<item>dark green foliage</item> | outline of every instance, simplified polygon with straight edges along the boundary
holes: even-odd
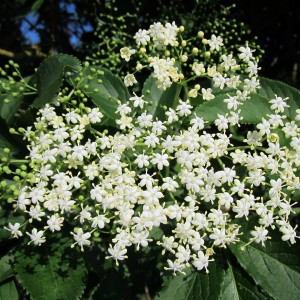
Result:
[[[15,269],[18,275],[18,279],[22,285],[30,295],[33,300],[62,300],[77,299],[82,295],[85,286],[84,284],[86,273],[87,272],[83,258],[70,248],[70,243],[65,240],[60,240],[59,243],[52,243],[50,247],[44,245],[37,249],[28,247],[22,248],[15,252]]]
[[[81,63],[76,57],[65,54],[57,54],[50,57],[43,61],[38,70],[36,74],[37,80],[38,97],[33,102],[32,107],[39,108],[45,105],[45,104],[53,101],[57,95],[60,88],[62,86],[63,80],[64,70],[69,69],[78,72],[81,70]]]

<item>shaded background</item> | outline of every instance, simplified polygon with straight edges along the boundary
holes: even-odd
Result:
[[[119,39],[117,30],[110,29],[108,25],[109,20],[118,27],[117,21],[124,25],[119,18],[122,14],[135,15],[134,17],[128,17],[126,28],[119,28],[132,36],[139,27],[146,26],[153,21],[166,20],[174,20],[183,24],[196,32],[202,28],[209,30],[214,28],[230,30],[238,35],[243,28],[245,32],[243,40],[254,40],[257,35],[257,43],[264,51],[260,64],[262,68],[260,75],[281,80],[300,89],[299,60],[300,39],[299,34],[300,9],[296,5],[298,1],[294,0],[279,1],[257,0],[248,1],[210,0],[179,0],[173,1],[153,0],[133,1],[83,0],[1,0],[0,5],[0,66],[4,65],[10,58],[19,63],[24,74],[31,74],[44,58],[54,53],[61,52],[75,55],[82,59],[92,55],[100,49],[95,50],[101,41],[113,37]],[[95,34],[97,27],[99,31],[99,20],[101,24],[100,32]],[[99,52],[97,57],[101,62],[101,52]],[[233,38],[232,45],[237,41]],[[105,47],[102,52],[107,52]],[[106,33],[106,37],[102,33]]]

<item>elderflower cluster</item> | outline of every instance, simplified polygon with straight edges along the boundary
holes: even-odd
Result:
[[[108,256],[118,262],[127,258],[128,247],[135,247],[137,251],[146,247],[159,246],[166,257],[168,270],[179,273],[192,264],[197,270],[207,269],[215,249],[237,242],[242,234],[240,219],[247,223],[249,217],[257,216],[257,224],[251,231],[250,242],[264,243],[276,226],[282,234],[282,240],[295,243],[296,231],[289,222],[289,217],[292,212],[292,196],[300,187],[297,171],[300,164],[300,110],[292,122],[284,118],[289,100],[278,97],[269,100],[273,113],[267,116],[235,146],[228,127],[239,124],[241,106],[249,99],[249,95],[259,87],[257,76],[257,64],[250,47],[240,47],[238,57],[221,55],[221,65],[206,66],[204,62],[193,61],[191,76],[211,78],[214,90],[228,88],[232,91],[225,100],[229,113],[219,115],[211,125],[196,113],[191,101],[194,95],[201,95],[205,102],[215,98],[212,88],[191,87],[185,97],[178,98],[173,107],[165,107],[164,114],[159,118],[151,113],[154,107],[145,95],[135,95],[117,107],[117,131],[112,133],[98,129],[103,116],[99,109],[85,107],[76,109],[63,102],[58,108],[46,104],[33,126],[25,131],[33,177],[22,189],[16,201],[16,207],[28,216],[27,234],[33,244],[40,245],[46,241],[47,235],[70,227],[74,229],[68,234],[81,249],[100,240],[110,240],[107,250]],[[178,29],[175,24],[162,25],[156,22],[148,31],[140,30],[135,37],[138,44],[145,45],[152,39],[154,47],[161,48],[167,45],[175,45]],[[169,80],[177,82],[170,74],[172,67],[176,69],[174,61],[152,58],[151,62],[156,79],[168,82],[162,89],[169,87]],[[208,43],[212,50],[220,51],[223,38],[212,36]],[[22,235],[20,223],[9,224],[7,228],[15,238]],[[136,52],[125,49],[122,54],[126,60]],[[169,74],[163,79],[157,69]],[[242,71],[248,76],[239,76]],[[284,145],[283,139],[289,143]]]

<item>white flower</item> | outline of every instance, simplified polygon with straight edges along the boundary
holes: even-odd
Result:
[[[136,159],[135,162],[136,164],[137,162],[138,167],[141,168],[149,166],[149,156],[144,154],[139,154]]]
[[[163,131],[167,129],[166,126],[165,127],[161,121],[156,121],[152,123],[152,132],[158,135],[160,135],[164,132]]]
[[[248,46],[244,47],[240,47],[238,50],[242,53],[239,54],[239,58],[245,61],[245,62],[249,62],[252,57],[252,52],[255,50],[251,50]]]
[[[284,235],[280,238],[284,241],[290,241],[291,244],[297,243],[296,242],[295,238],[299,238],[298,237],[295,230],[291,225],[287,224],[287,225],[282,226],[281,225],[280,230],[283,234]]]
[[[51,149],[45,150],[42,156],[43,163],[47,163],[48,161],[52,163],[55,163],[56,161],[56,155],[58,151],[58,149],[56,148]]]
[[[206,88],[202,88],[201,90],[203,99],[206,100],[211,100],[215,98],[215,97],[212,93],[212,89],[210,88],[204,89]]]
[[[167,154],[163,154],[155,153],[154,156],[155,156],[151,161],[152,163],[157,165],[158,170],[162,170],[164,166],[169,166],[168,156]]]
[[[127,87],[130,86],[132,86],[137,83],[137,81],[134,75],[132,74],[127,74],[124,79],[124,82]]]
[[[128,62],[130,59],[131,55],[135,53],[136,51],[133,49],[129,49],[128,47],[124,47],[120,49],[120,54],[123,59]]]
[[[175,255],[177,258],[178,262],[182,263],[187,262],[189,261],[190,257],[190,249],[186,248],[181,245],[179,246],[178,247]]]
[[[214,240],[214,245],[218,246],[221,245],[225,245],[227,241],[227,235],[225,229],[213,228],[213,233],[208,236],[213,240]]]
[[[145,112],[141,114],[137,119],[138,122],[140,127],[142,128],[146,127],[150,127],[152,124],[152,120],[153,116],[149,114],[146,114]]]
[[[257,63],[255,63],[251,61],[249,61],[248,64],[248,66],[245,70],[248,74],[249,72],[249,76],[252,76],[257,75],[258,69],[259,69]]]
[[[268,235],[268,230],[263,227],[259,227],[255,226],[255,230],[254,230],[250,232],[253,237],[253,239],[256,243],[260,243],[264,244],[265,241],[269,238]]]
[[[6,230],[10,231],[13,238],[18,238],[18,237],[23,235],[21,231],[19,230],[21,226],[20,223],[17,223],[13,224],[9,223],[8,226],[8,228],[4,227]]]
[[[236,96],[229,96],[228,98],[224,99],[224,103],[227,103],[227,107],[230,111],[231,109],[235,111],[236,111],[238,107],[240,104],[239,100],[238,102],[238,97]]]
[[[91,227],[93,228],[98,227],[100,229],[104,228],[105,224],[109,222],[109,220],[105,215],[101,215],[97,214],[97,216],[92,219],[93,221]]]
[[[38,231],[36,230],[38,229],[34,228],[31,233],[31,234],[27,232],[25,233],[30,237],[31,241],[27,244],[30,244],[31,242],[35,245],[40,245],[46,241],[45,238],[44,236],[43,238],[43,231]]]
[[[73,248],[75,244],[77,244],[81,247],[81,251],[83,251],[83,246],[87,246],[91,244],[91,242],[89,240],[90,236],[91,238],[91,233],[89,232],[84,233],[82,229],[83,228],[79,228],[77,232],[78,233],[75,233],[71,232],[71,233],[73,236],[75,241],[76,241],[72,246]]]
[[[62,224],[64,220],[64,218],[63,217],[59,217],[55,215],[52,215],[47,221],[48,226],[50,230],[50,231],[54,232],[55,231],[60,231],[61,229]]]
[[[139,250],[141,244],[142,247],[147,247],[149,241],[152,241],[152,239],[148,239],[149,233],[149,231],[148,230],[144,230],[142,231],[132,231],[131,236],[132,234],[132,243],[137,245],[137,250]]]
[[[54,130],[54,132],[53,139],[59,142],[62,142],[69,137],[69,133],[65,130],[67,129],[63,127],[62,128],[58,128]]]
[[[141,180],[139,184],[139,186],[143,187],[144,186],[148,187],[146,188],[151,188],[153,186],[154,180],[149,174],[143,174],[139,175],[139,177]]]
[[[226,78],[219,73],[216,73],[214,77],[213,75],[213,80],[215,88],[216,87],[220,87],[218,88],[223,89],[226,83]]]
[[[210,260],[208,255],[205,255],[202,251],[198,251],[197,256],[195,256],[193,257],[193,261],[192,263],[197,270],[199,271],[205,268],[206,270],[210,261],[212,261],[212,259]]]
[[[152,24],[149,29],[149,33],[153,40],[154,45],[157,49],[161,49],[168,45],[174,46],[175,45],[177,41],[176,37],[179,29],[176,25],[174,21],[171,25],[171,23],[166,23],[164,27],[160,22],[159,22]]]
[[[165,177],[164,179],[163,177],[164,184],[163,182],[162,188],[163,190],[167,190],[173,192],[177,191],[176,190],[179,186],[179,184],[174,180],[170,177]]]
[[[123,103],[125,104],[120,104],[117,108],[117,112],[122,116],[126,116],[128,114],[132,111],[130,107],[127,103]]]
[[[179,100],[179,104],[176,109],[178,111],[178,115],[181,116],[186,116],[192,113],[191,112],[192,107],[187,100],[187,102],[185,102],[181,100]]]
[[[133,121],[132,117],[125,116],[121,116],[121,118],[116,120],[116,122],[120,127],[121,130],[124,130],[126,128],[132,128],[133,126],[132,121]]]
[[[197,76],[199,76],[205,73],[205,71],[204,64],[200,63],[194,62],[192,66],[192,69]]]
[[[223,40],[220,36],[216,37],[214,34],[212,35],[210,40],[208,40],[208,43],[210,47],[210,50],[215,50],[219,51],[221,46],[223,45]]]
[[[71,157],[75,160],[83,161],[84,157],[86,157],[88,154],[85,148],[86,147],[82,145],[78,145],[73,147]]]
[[[98,123],[100,122],[102,117],[103,117],[103,115],[99,110],[99,108],[94,108],[89,112],[88,116],[90,120],[91,123]]]
[[[41,211],[41,207],[38,205],[34,206],[31,206],[29,212],[28,212],[31,217],[31,218],[36,219],[40,221],[42,216],[46,215],[45,214],[45,212]]]
[[[225,130],[228,129],[228,118],[222,115],[218,114],[218,118],[214,122],[216,126],[217,126],[219,131]]]
[[[133,106],[136,107],[140,106],[138,107],[143,108],[145,101],[143,98],[143,94],[141,97],[137,96],[134,92],[134,96],[128,99],[133,102]]]
[[[250,209],[251,208],[249,203],[243,198],[241,200],[237,200],[235,205],[232,210],[236,213],[237,213],[236,218],[248,217]]]
[[[167,270],[172,270],[174,274],[177,272],[184,273],[183,270],[186,266],[186,264],[181,263],[177,260],[174,261],[174,262],[169,259],[167,261],[168,265],[169,266],[164,268]]]
[[[108,249],[108,253],[111,255],[106,257],[106,258],[110,258],[111,256],[116,262],[117,267],[119,265],[118,261],[126,259],[128,257],[125,254],[127,253],[127,249],[122,247],[117,244],[116,243],[114,247],[113,248],[110,244],[110,248]]]
[[[257,78],[255,77],[251,77],[251,79],[245,79],[244,82],[244,87],[243,87],[245,91],[250,92],[255,92],[258,87],[259,89],[260,84]]]
[[[41,179],[44,180],[48,181],[50,176],[54,175],[53,174],[53,171],[51,169],[51,165],[47,164],[48,165],[41,166],[41,167],[39,171]]]
[[[162,252],[163,255],[167,249],[169,251],[174,253],[173,248],[177,248],[179,243],[175,242],[175,240],[174,236],[170,236],[170,237],[163,236],[162,240],[164,241],[162,242],[158,241],[157,244],[162,246],[165,249]]]
[[[80,118],[80,116],[74,111],[69,111],[65,116],[65,117],[68,123],[69,122],[70,122],[74,124],[78,123],[78,122]]]
[[[153,133],[149,134],[151,135],[145,137],[145,145],[149,146],[153,148],[157,147],[156,146],[159,142],[159,138]]]
[[[169,110],[165,113],[168,118],[167,120],[169,124],[170,124],[179,120],[179,118],[176,112],[176,111],[171,108],[169,108]]]
[[[228,69],[237,67],[236,60],[234,59],[232,54],[227,55],[229,56],[225,55],[222,55],[221,57],[223,61],[221,64],[225,69],[226,70],[230,70]]]
[[[191,124],[193,129],[200,130],[201,130],[205,127],[204,126],[205,123],[203,119],[197,116],[195,116],[195,117],[191,119],[190,124]]]
[[[268,102],[272,104],[270,108],[274,110],[276,111],[274,112],[279,112],[283,113],[285,108],[285,107],[289,107],[286,102],[285,100],[289,99],[288,97],[283,99],[282,97],[279,97],[275,95],[275,99],[270,100],[270,101]]]
[[[145,30],[139,29],[139,31],[134,35],[134,39],[136,40],[137,45],[140,45],[141,44],[145,46],[150,40],[150,36],[149,36],[147,31]]]

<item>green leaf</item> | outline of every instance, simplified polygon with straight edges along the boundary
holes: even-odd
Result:
[[[298,244],[290,246],[288,243],[281,240],[278,232],[272,234],[272,239],[265,243],[265,247],[262,246],[254,242],[247,246],[243,252],[240,248],[241,246],[245,246],[249,238],[249,234],[242,235],[240,244],[233,244],[229,246],[230,250],[237,258],[241,265],[261,288],[276,299],[281,300],[289,299],[290,300],[296,300],[300,299],[300,245]],[[248,222],[244,231],[249,233],[253,226],[251,227],[252,222]]]
[[[15,281],[11,280],[0,284],[0,299],[7,300],[18,300],[19,298],[18,292],[14,282]]]
[[[0,260],[0,282],[4,281],[5,280],[14,275],[14,271],[12,267],[12,257],[8,255],[4,255]]]
[[[23,287],[30,293],[32,300],[61,300],[78,299],[84,290],[84,282],[86,270],[82,256],[78,254],[75,250],[70,249],[70,246],[62,240],[55,243],[51,242],[51,249],[49,246],[45,246],[30,248],[26,247],[25,250],[19,250],[16,254],[15,261],[15,269],[18,275],[18,278]]]
[[[108,69],[98,66],[91,67],[87,67],[83,72],[82,80],[80,82],[77,87],[81,89],[94,103],[106,116],[113,120],[119,117],[116,112],[118,105],[118,101],[123,103],[127,101],[130,97],[129,91],[121,79],[117,76],[111,73]],[[103,72],[102,75],[95,74],[98,72],[92,72],[92,68],[96,70],[100,73]]]
[[[43,5],[44,1],[45,0],[37,0],[32,4],[31,9],[31,11],[35,11],[39,10],[39,8]]]
[[[196,115],[202,118],[206,121],[210,122],[214,122],[218,117],[218,114],[223,115],[224,115],[229,112],[229,111],[225,102],[224,104],[224,99],[228,98],[227,94],[222,94],[218,95],[213,99],[209,101],[203,102],[202,104],[198,105],[196,109],[195,110]]]
[[[158,88],[156,83],[156,79],[152,76],[151,76],[145,81],[142,93],[144,95],[144,99],[151,103],[148,107],[149,113],[156,117],[160,120],[165,120],[165,114],[163,106],[169,107],[173,107],[175,101],[178,101],[178,95],[182,87],[177,84],[173,83],[171,87],[164,91]]]
[[[240,123],[245,124],[256,124],[260,123],[263,117],[267,117],[265,116],[272,113],[267,99],[257,94],[253,94],[250,99],[246,100],[244,104],[242,105],[240,115],[242,118]],[[210,122],[214,122],[218,118],[218,114],[222,115],[229,114],[229,109],[228,111],[227,104],[223,102],[229,96],[226,94],[219,94],[213,99],[209,101],[203,103],[198,106],[195,111],[196,115],[203,118],[206,121]]]
[[[198,272],[191,268],[186,271],[186,275],[177,275],[170,278],[165,282],[165,286],[163,289],[155,299],[156,300],[190,300],[194,299],[201,300],[215,300],[219,298],[221,291],[221,280],[224,275],[224,271],[221,267],[217,266],[215,262],[211,262],[209,266],[209,272],[207,275],[204,271]]]
[[[62,54],[56,54],[45,59],[41,64],[37,72],[37,82],[38,96],[33,102],[32,107],[39,108],[50,102],[54,100],[59,91],[60,87],[62,86],[63,80],[63,76],[65,68],[68,68],[77,72],[81,70],[81,65],[79,60],[75,57],[70,55]]]
[[[240,123],[246,123],[257,124],[261,122],[262,118],[265,118],[269,114],[275,113],[270,108],[270,103],[268,102],[278,96],[283,98],[290,97],[287,101],[290,107],[285,109],[285,114],[291,121],[296,117],[296,109],[300,108],[300,91],[281,82],[261,77],[260,80],[261,88],[255,93],[251,94],[249,99],[242,105],[240,115],[243,118]],[[224,93],[222,94],[217,94],[215,98],[209,101],[201,103],[196,109],[196,114],[200,117],[209,122],[213,122],[218,116],[218,114],[224,115],[229,112],[226,103],[223,102],[229,95]]]
[[[9,148],[10,150],[10,155],[16,154],[18,151],[18,149],[8,141],[2,136],[0,134],[0,158],[4,156],[6,156],[3,151],[5,148]]]
[[[296,110],[300,108],[300,91],[282,82],[261,77],[260,78],[261,89],[258,90],[258,94],[266,99],[270,100],[275,98],[275,95],[279,96],[283,98],[289,97],[290,98],[287,100],[287,104],[291,107],[285,109],[285,113],[287,117],[291,120],[295,119],[296,114]]]
[[[19,87],[22,86],[18,83],[15,83],[13,90],[10,91],[9,94],[2,88],[0,86],[0,117],[4,119],[8,125],[10,123],[13,117],[25,98],[22,92],[19,91]],[[1,79],[1,81],[8,84],[9,81],[5,79]],[[4,101],[5,99],[9,99],[9,103],[5,103]],[[17,95],[13,97],[13,93],[17,93]],[[28,78],[25,80],[29,80],[29,76]]]
[[[156,241],[161,240],[162,236],[163,238],[164,233],[162,229],[158,227],[155,227],[151,230],[150,235],[149,237],[155,240]]]
[[[235,268],[229,264],[228,268],[226,271],[222,282],[220,300],[228,300],[226,299],[235,300],[265,300],[266,296],[259,292],[256,286],[251,283],[246,277],[244,273],[243,275],[237,268]]]

